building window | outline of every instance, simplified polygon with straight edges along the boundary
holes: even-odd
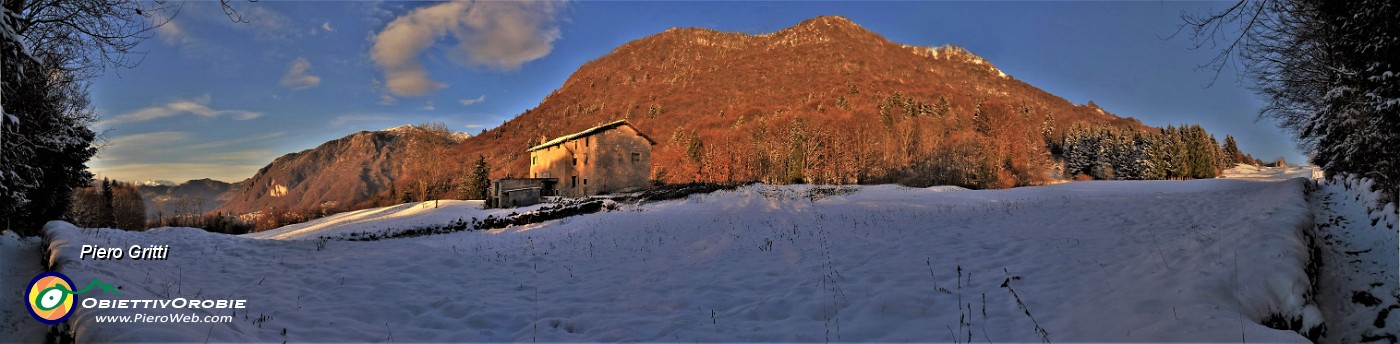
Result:
[[[572,165],[578,165],[578,161],[577,157],[572,157],[574,158],[571,158]]]
[[[570,187],[573,188],[577,187],[578,177],[576,176],[571,176],[571,182]]]
[[[631,158],[633,163],[639,163],[641,159],[641,154],[636,152],[632,152],[634,153],[631,153]]]
[[[537,156],[532,156],[531,159],[531,165],[533,165],[537,164]]]
[[[587,183],[587,179],[585,179],[587,178],[583,179],[583,185],[585,185],[586,187]]]
[[[585,141],[585,147],[588,147],[589,145],[590,137],[585,137],[584,143]]]
[[[584,160],[583,164],[586,165],[588,164],[589,157],[589,153],[584,153]]]

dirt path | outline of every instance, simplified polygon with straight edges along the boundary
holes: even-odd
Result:
[[[38,237],[21,238],[9,232],[0,235],[0,301],[0,328],[0,342],[40,343],[44,341],[44,334],[48,327],[32,319],[25,307],[23,300],[25,289],[33,277],[44,270],[40,262],[41,252],[39,245],[41,241]]]
[[[1321,260],[1316,297],[1327,323],[1328,333],[1319,341],[1330,343],[1396,343],[1400,327],[1400,313],[1392,314],[1400,309],[1400,282],[1397,277],[1397,236],[1393,225],[1373,221],[1362,199],[1356,193],[1338,185],[1321,184],[1311,195],[1310,202],[1314,211],[1316,243]]]

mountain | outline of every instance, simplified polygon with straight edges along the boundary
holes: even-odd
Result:
[[[148,218],[154,219],[158,216],[167,216],[185,214],[198,215],[221,206],[245,185],[245,182],[229,183],[205,178],[192,180],[177,184],[166,181],[159,181],[160,183],[143,182],[136,185],[145,205]]]
[[[461,155],[485,154],[495,177],[525,174],[529,164],[522,146],[623,118],[658,140],[653,156],[656,178],[674,183],[695,180],[761,180],[771,182],[904,183],[918,185],[938,183],[982,187],[1002,187],[1037,184],[1053,177],[1049,142],[1054,142],[1075,124],[1149,129],[1134,119],[1117,117],[1091,103],[1079,106],[1014,78],[969,51],[956,46],[922,47],[894,43],[840,16],[822,16],[770,34],[753,35],[696,28],[672,29],[627,43],[581,67],[536,107],[458,146]]]
[[[141,186],[174,186],[178,184],[174,182],[166,180],[157,180],[150,179],[134,183]]]
[[[493,178],[528,174],[527,148],[546,140],[624,118],[657,141],[653,154],[653,178],[666,182],[756,180],[774,183],[899,183],[916,186],[941,184],[983,188],[1041,184],[1061,177],[1058,142],[1074,127],[1091,127],[1151,131],[1135,119],[1118,117],[1092,103],[1077,105],[1023,82],[969,51],[956,46],[922,47],[895,43],[840,16],[823,16],[768,34],[753,35],[696,28],[674,28],[621,45],[609,53],[584,64],[536,107],[475,137],[458,135],[445,144],[450,150],[427,160],[443,161],[442,171],[464,171],[462,162],[485,156]],[[320,212],[402,201],[412,182],[423,178],[404,168],[411,155],[401,137],[413,127],[398,127],[375,132],[359,132],[305,151],[280,157],[264,168],[217,210],[237,214],[273,209]],[[455,197],[448,187],[429,190],[432,197]]]
[[[214,211],[238,215],[261,211],[330,213],[367,206],[377,196],[391,197],[395,190],[403,188],[395,183],[410,172],[406,163],[414,152],[422,152],[434,147],[445,147],[455,142],[460,135],[446,132],[435,133],[413,126],[400,126],[377,131],[362,131],[324,143],[314,148],[281,156],[260,170]],[[418,133],[439,138],[430,145],[411,145],[411,141]],[[454,163],[452,159],[441,159]]]

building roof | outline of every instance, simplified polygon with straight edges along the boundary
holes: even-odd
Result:
[[[532,152],[536,150],[543,149],[569,141],[598,133],[624,125],[632,128],[638,135],[647,140],[651,144],[655,146],[656,142],[625,120],[620,120],[601,125],[575,133],[559,137],[539,145],[529,148],[526,152]]]

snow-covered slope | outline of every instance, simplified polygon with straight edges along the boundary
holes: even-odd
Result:
[[[246,237],[260,239],[311,239],[323,236],[336,237],[356,232],[377,232],[407,229],[419,226],[442,224],[459,220],[483,219],[489,216],[501,217],[512,212],[521,212],[536,209],[543,205],[511,209],[483,209],[483,201],[442,200],[411,203],[341,213],[302,223],[290,225],[266,231],[243,235]]]
[[[1244,164],[1237,164],[1235,167],[1225,170],[1220,177],[1224,178],[1247,179],[1280,180],[1291,178],[1319,178],[1321,175],[1321,170],[1316,166],[1298,166],[1266,167]]]
[[[96,278],[121,287],[123,299],[238,298],[249,300],[229,324],[96,323],[96,315],[128,315],[144,311],[79,309],[71,322],[79,341],[400,341],[838,341],[849,342],[904,341],[1076,342],[1085,341],[1305,342],[1298,333],[1259,325],[1272,314],[1313,324],[1320,320],[1304,296],[1310,285],[1303,269],[1308,255],[1300,234],[1310,225],[1303,180],[1265,181],[1219,179],[1192,181],[1088,182],[992,191],[958,191],[881,186],[844,188],[758,185],[507,229],[366,242],[255,239],[177,228],[137,232],[79,229],[57,221],[46,228],[62,271],[81,284]],[[436,210],[386,208],[350,214],[255,237],[313,238],[327,232],[451,219],[472,212],[472,203],[445,203]],[[78,261],[80,245],[169,244],[169,261]],[[228,312],[182,309],[202,315]]]

